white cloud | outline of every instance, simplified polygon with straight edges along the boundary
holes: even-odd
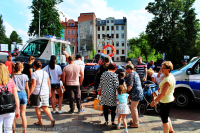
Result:
[[[9,37],[12,32],[13,30],[14,32],[14,29],[11,25],[6,22],[4,22],[6,32],[6,36]]]

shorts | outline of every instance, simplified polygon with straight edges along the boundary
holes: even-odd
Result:
[[[32,106],[35,107],[39,107],[39,108],[43,106],[49,106],[49,94],[47,95],[40,95],[40,100],[41,98],[40,105],[38,106]]]
[[[170,111],[174,104],[174,100],[173,102],[167,103],[160,103],[160,116],[163,124],[164,123],[168,123],[168,119]]]
[[[20,91],[18,91],[18,93],[19,101],[20,105],[26,105],[27,103],[27,94],[25,89],[24,89]]]

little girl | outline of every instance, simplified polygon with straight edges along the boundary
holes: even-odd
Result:
[[[119,85],[124,85],[126,89],[126,84],[125,79],[124,79],[126,75],[125,72],[121,72],[119,76],[120,80],[119,78]]]
[[[23,133],[26,133],[27,121],[26,116],[25,112],[26,114],[26,106],[28,97],[26,96],[29,96],[29,88],[28,83],[29,79],[27,75],[26,74],[22,74],[23,69],[24,67],[23,68],[23,63],[19,62],[15,63],[17,64],[13,64],[11,77],[12,77],[16,85],[17,90],[20,104],[20,115],[22,119]],[[15,132],[16,124],[16,119],[14,119],[13,126],[13,132]]]
[[[117,90],[118,92],[117,98],[119,99],[119,104],[117,106],[117,113],[119,114],[118,121],[117,129],[120,129],[121,122],[121,118],[122,118],[122,122],[123,120],[125,131],[124,129],[123,133],[128,133],[127,127],[126,116],[126,115],[131,113],[128,105],[127,104],[127,99],[129,95],[125,92],[127,91],[123,85],[120,85]]]

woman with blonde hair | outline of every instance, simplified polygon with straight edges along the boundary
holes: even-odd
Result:
[[[157,74],[159,73],[153,72],[155,71],[150,68],[147,72],[147,75],[152,78],[151,79],[156,85],[158,80]]]
[[[160,82],[159,89],[159,94],[156,99],[155,99],[151,102],[150,106],[153,107],[159,102],[160,102],[160,115],[163,125],[163,133],[174,133],[171,121],[169,117],[169,115],[170,111],[174,104],[174,99],[175,99],[173,94],[175,89],[175,85],[176,83],[175,78],[171,73],[171,72],[173,69],[173,63],[172,65],[171,61],[166,61],[162,63],[162,67],[159,69],[162,69],[162,72],[165,76],[161,83]]]
[[[12,133],[12,126],[14,118],[14,117],[19,118],[19,100],[17,92],[17,89],[14,82],[10,77],[10,75],[6,66],[2,63],[0,63],[0,92],[5,90],[6,89],[13,94],[15,99],[15,103],[16,107],[15,108],[15,112],[7,113],[2,113],[0,109],[0,131],[2,131],[2,126],[3,124],[4,132],[5,133]],[[8,130],[9,129],[11,130]]]
[[[27,101],[29,94],[28,80],[29,80],[28,76],[26,74],[22,74],[23,68],[23,63],[19,62],[15,63],[12,68],[12,72],[11,76],[16,85],[20,104],[20,115],[22,119],[23,133],[26,133],[26,130],[25,130],[27,126],[26,111],[26,107]],[[14,130],[12,131],[15,132],[16,124],[16,119],[14,119],[13,126]]]

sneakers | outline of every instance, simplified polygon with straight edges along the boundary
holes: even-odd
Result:
[[[85,110],[82,109],[77,112],[79,113],[83,113]]]
[[[57,113],[57,110],[51,112],[54,114]]]
[[[66,113],[66,110],[62,110],[62,109],[58,111],[59,114],[64,113]]]

